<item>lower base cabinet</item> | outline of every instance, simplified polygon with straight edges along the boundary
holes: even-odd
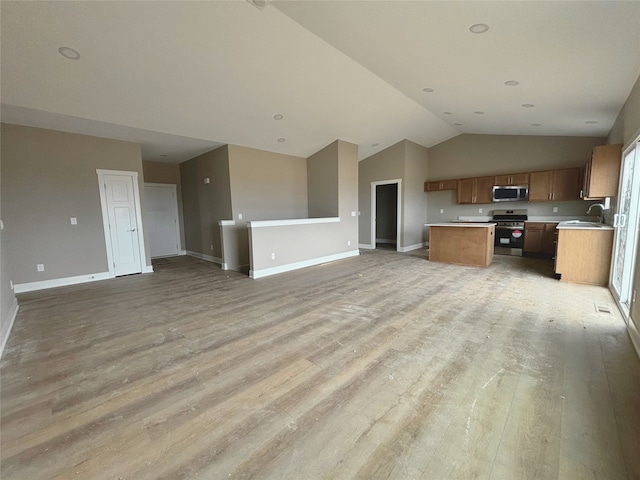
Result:
[[[609,282],[609,277],[614,233],[613,229],[559,229],[555,268],[555,273],[561,275],[560,281],[606,286]]]
[[[549,255],[551,256],[555,254],[556,246],[557,231],[556,228],[559,222],[525,222],[524,253],[537,253]]]

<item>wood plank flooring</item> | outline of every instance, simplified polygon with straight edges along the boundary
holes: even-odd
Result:
[[[19,295],[20,311],[0,365],[0,475],[2,479],[431,479],[640,479],[640,365],[611,296],[606,288],[558,283],[545,260],[497,256],[489,269],[428,263],[423,250],[406,254],[380,250],[349,259],[255,281],[194,258],[180,257],[154,262],[155,273]],[[596,304],[611,308],[611,314],[596,312]]]

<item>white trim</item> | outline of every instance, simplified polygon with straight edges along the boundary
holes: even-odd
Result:
[[[32,282],[18,284],[14,284],[14,289],[15,293],[22,293],[39,290],[59,287],[91,282],[113,278],[109,272],[99,272],[101,273],[88,274],[76,276]]]
[[[109,278],[115,278],[115,272],[108,219],[107,201],[103,187],[105,183],[104,175],[117,175],[128,176],[132,178],[134,192],[135,206],[137,221],[138,238],[141,272],[144,272],[146,259],[146,255],[141,207],[140,193],[138,182],[138,172],[134,171],[106,170],[104,169],[96,169],[99,185],[99,193],[101,205],[103,221],[103,226],[109,273]]]
[[[340,222],[340,217],[326,217],[322,218],[316,218],[294,219],[277,220],[255,221],[248,221],[249,228],[271,227],[278,226],[303,225],[308,224],[336,223]]]
[[[235,220],[220,220],[219,222],[219,226],[234,226],[235,224]]]
[[[400,246],[401,226],[401,216],[402,212],[401,207],[401,189],[402,179],[393,179],[391,180],[377,181],[371,182],[371,234],[370,238],[372,242],[372,249],[375,249],[376,227],[376,187],[380,185],[397,184],[397,220],[396,245]]]
[[[403,253],[419,249],[424,247],[428,245],[428,242],[422,242],[420,243],[404,247],[398,247],[396,251],[401,252]]]
[[[640,357],[640,334],[632,318],[629,318],[629,322],[627,324],[628,331],[633,345],[638,356]]]
[[[358,248],[365,249],[375,249],[375,246],[370,244],[358,244]]]
[[[9,308],[7,323],[8,321],[8,328],[4,336],[0,341],[0,358],[1,360],[4,350],[4,349],[10,336],[11,331],[18,313],[19,307],[18,303],[15,297],[13,303],[10,309]]]
[[[249,276],[254,279],[260,278],[290,271],[320,264],[356,256],[360,255],[358,249],[345,252],[306,260],[255,271],[250,269]]]
[[[187,250],[186,255],[197,258],[214,263],[222,265],[222,260],[221,258],[208,255],[197,252]]]
[[[187,251],[185,250],[181,250],[179,253],[180,257],[181,256],[187,255]]]
[[[145,265],[144,267],[143,265],[142,272],[140,272],[144,274],[148,273],[152,273],[154,272],[153,267],[152,265],[149,266]]]

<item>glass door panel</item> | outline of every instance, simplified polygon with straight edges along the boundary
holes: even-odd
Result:
[[[612,289],[619,302],[628,312],[635,254],[635,247],[637,243],[637,237],[640,191],[640,152],[637,141],[624,155],[618,201],[618,210],[614,218],[614,225],[615,229],[613,263],[611,282]]]

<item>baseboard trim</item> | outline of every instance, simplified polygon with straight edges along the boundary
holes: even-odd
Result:
[[[204,254],[198,252],[190,251],[186,250],[186,255],[214,263],[221,265],[223,263],[221,258],[216,257]]]
[[[376,243],[394,244],[398,243],[396,239],[390,239],[376,238]]]
[[[0,340],[0,359],[1,359],[15,321],[19,308],[19,306],[16,297],[14,300],[8,314],[8,328],[4,335]]]
[[[422,248],[428,245],[428,243],[426,242],[422,242],[420,243],[404,247],[398,247],[396,251],[401,252],[403,253],[411,251]]]
[[[154,272],[153,267],[152,265],[148,266],[144,266],[142,270],[142,273],[152,273]]]
[[[180,250],[179,255],[184,256],[182,255],[187,255],[187,251],[185,250]]]
[[[360,244],[359,243],[358,248],[364,249],[368,249],[372,250],[375,249],[373,245],[369,244]]]
[[[249,271],[249,276],[254,279],[262,278],[264,277],[299,269],[343,259],[360,255],[358,250],[353,250],[345,252],[321,257],[320,257],[278,266],[259,270],[256,271],[252,270]]]
[[[627,325],[628,332],[637,355],[640,357],[640,333],[637,328],[632,318],[629,317]]]
[[[59,287],[104,280],[111,278],[109,272],[98,273],[76,276],[40,281],[17,284],[14,285],[14,293],[24,293],[39,290]]]

